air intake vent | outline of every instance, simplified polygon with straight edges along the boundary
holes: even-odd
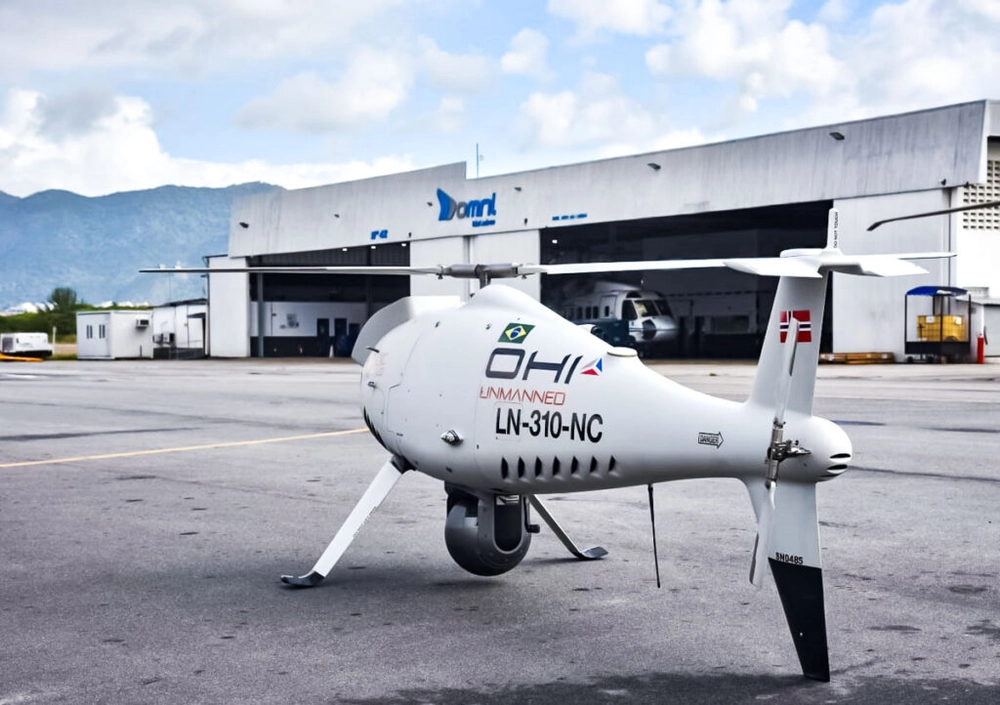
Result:
[[[971,205],[1000,200],[1000,160],[990,159],[987,164],[986,184],[969,184],[963,188],[963,205]],[[1000,208],[987,208],[962,212],[962,225],[964,229],[983,230],[1000,230]]]

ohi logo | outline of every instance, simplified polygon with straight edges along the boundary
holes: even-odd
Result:
[[[496,216],[496,195],[495,191],[490,197],[466,202],[458,202],[441,189],[437,189],[437,196],[440,206],[439,221],[448,221],[456,217],[460,219],[471,218],[473,227],[480,227],[492,225],[496,223],[495,219],[486,216]]]

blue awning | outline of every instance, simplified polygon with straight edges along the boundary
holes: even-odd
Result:
[[[968,294],[967,290],[955,287],[937,286],[919,286],[910,290],[905,294],[908,296],[962,296]]]

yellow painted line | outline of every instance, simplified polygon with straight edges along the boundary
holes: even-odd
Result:
[[[0,468],[10,468],[109,459],[169,453],[266,444],[269,443],[304,440],[353,434],[367,431],[367,427],[348,430],[294,436],[220,443],[192,446],[133,451],[117,453],[43,460],[17,462],[0,464]]]
[[[44,360],[41,358],[29,357],[17,356],[13,356],[5,354],[0,354],[0,361],[23,362],[41,362]]]

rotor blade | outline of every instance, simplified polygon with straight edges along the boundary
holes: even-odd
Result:
[[[1000,206],[1000,201],[987,202],[952,208],[890,218],[874,222],[866,230],[870,232],[882,225],[887,223],[899,221],[952,213]]]
[[[554,275],[569,274],[580,274],[612,272],[667,270],[701,268],[718,268],[727,266],[726,261],[721,259],[700,259],[696,260],[668,260],[628,261],[531,265],[522,265],[518,270],[523,274],[541,273]]]
[[[440,265],[415,267],[411,266],[284,266],[262,267],[220,267],[216,268],[196,267],[164,267],[139,269],[139,273],[182,274],[222,274],[231,273],[282,274],[348,274],[371,275],[403,275],[426,274],[444,276],[448,274],[447,268]]]

